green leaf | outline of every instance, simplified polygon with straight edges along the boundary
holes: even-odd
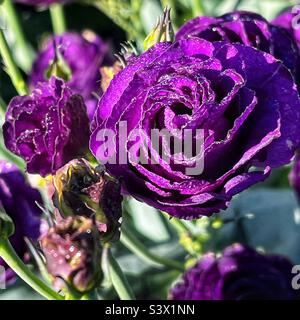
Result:
[[[15,230],[14,224],[11,218],[4,212],[0,211],[0,239],[6,239],[10,237],[10,236],[14,234]]]
[[[295,195],[291,189],[284,189],[258,188],[243,192],[234,200],[229,208],[226,212],[221,213],[223,221],[225,222],[217,234],[216,237],[217,246],[222,248],[233,242],[241,241],[255,248],[261,248],[268,253],[273,253],[282,254],[289,257],[293,262],[300,262],[300,210]]]

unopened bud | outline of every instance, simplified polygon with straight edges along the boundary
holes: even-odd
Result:
[[[98,167],[94,168],[85,159],[77,159],[70,162],[59,170],[54,177],[55,193],[53,199],[54,204],[59,210],[64,217],[78,215],[90,218],[94,220],[100,232],[102,241],[111,241],[119,238],[119,233],[122,211],[122,200],[120,184],[106,176],[104,171]]]
[[[78,216],[79,217],[69,217],[61,221],[56,225],[49,229],[48,233],[41,238],[41,245],[46,261],[47,270],[53,278],[54,285],[58,289],[68,288],[83,293],[92,290],[99,285],[103,277],[101,266],[101,257],[102,251],[99,237],[99,233],[92,220],[90,219]]]
[[[166,7],[161,18],[159,18],[154,28],[146,38],[144,41],[144,49],[147,50],[151,47],[157,43],[167,41],[173,41],[174,39],[174,31],[171,20],[170,15],[171,8]]]
[[[46,78],[49,79],[53,76],[58,77],[66,81],[70,80],[72,76],[72,72],[68,64],[63,57],[59,50],[59,48],[55,47],[55,57],[51,64],[49,66],[45,73]]]

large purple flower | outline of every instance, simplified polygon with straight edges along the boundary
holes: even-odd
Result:
[[[58,78],[52,77],[49,82],[39,83],[33,92],[30,96],[19,96],[12,99],[8,107],[6,115],[6,120],[3,126],[3,132],[5,144],[10,151],[23,158],[27,164],[27,169],[29,173],[38,173],[43,176],[53,173],[69,161],[77,157],[83,156],[87,152],[89,135],[89,121],[84,102],[81,96],[75,94],[65,85],[64,81]]]
[[[293,7],[286,11],[282,13],[272,21],[272,24],[279,26],[287,30],[292,36],[296,41],[299,48],[300,48],[300,6],[299,5]]]
[[[275,255],[263,255],[250,248],[237,244],[227,248],[219,258],[213,253],[209,253],[203,256],[197,264],[186,272],[181,281],[172,288],[170,292],[170,298],[176,300],[285,300],[300,299],[300,292],[292,288],[292,263],[284,257]]]
[[[232,43],[239,43],[254,47],[258,49],[271,54],[278,59],[283,61],[283,63],[292,73],[296,78],[299,67],[299,52],[296,43],[286,30],[280,27],[271,24],[257,13],[238,11],[229,13],[219,17],[213,17],[203,16],[192,19],[183,25],[178,31],[176,35],[176,39],[182,39],[191,36],[196,36],[211,41],[226,41]]]
[[[99,103],[94,119],[94,131],[91,136],[90,147],[92,151],[100,161],[107,161],[107,154],[103,150],[103,129],[117,133],[120,121],[126,122],[128,134],[124,142],[124,133],[109,143],[116,153],[117,164],[107,163],[107,169],[111,174],[120,178],[126,190],[138,199],[179,218],[192,219],[204,215],[208,215],[226,208],[232,196],[256,183],[265,180],[271,169],[290,162],[300,141],[300,103],[295,84],[289,71],[271,55],[245,45],[222,42],[211,42],[197,38],[189,38],[171,43],[159,43],[140,56],[131,61],[127,67],[114,77]],[[181,153],[170,153],[169,145],[163,140],[158,150],[150,140],[152,129],[189,129],[193,132],[197,129],[202,129],[204,141],[201,145],[204,150],[204,171],[196,175],[187,174],[187,168],[196,167],[203,158],[203,153],[188,157]],[[148,149],[137,150],[130,134],[136,128],[143,129]],[[138,151],[146,160],[153,156],[157,163],[150,160],[145,164],[136,161]],[[127,150],[126,159],[119,160],[123,149]],[[161,155],[169,155],[169,161],[165,161]],[[201,142],[195,134],[193,143]],[[185,140],[179,135],[176,140]],[[178,159],[182,160],[178,165]]]
[[[0,210],[4,210],[10,216],[14,223],[15,227],[15,233],[10,238],[12,245],[20,257],[24,257],[26,250],[26,245],[24,241],[24,236],[33,239],[37,239],[40,234],[40,223],[41,211],[37,205],[43,203],[41,196],[38,190],[34,189],[27,184],[23,175],[15,165],[4,160],[0,160]],[[11,280],[14,275],[13,270],[9,269],[6,272],[6,277],[7,281]],[[5,262],[0,258],[0,265],[6,267]]]
[[[46,73],[56,56],[56,51],[58,50],[71,72],[71,76],[67,84],[74,92],[82,95],[85,100],[90,118],[92,118],[97,104],[97,100],[93,94],[94,93],[101,95],[102,93],[100,85],[100,68],[103,63],[110,63],[108,55],[108,45],[104,43],[100,37],[90,31],[85,31],[82,35],[72,32],[68,32],[58,36],[51,37],[48,40],[34,62],[30,78],[30,83],[33,88],[38,82],[46,80]]]

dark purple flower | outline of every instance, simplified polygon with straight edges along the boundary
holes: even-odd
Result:
[[[170,298],[174,300],[285,300],[300,299],[300,292],[292,288],[292,279],[294,275],[291,273],[293,266],[291,262],[282,256],[274,255],[264,255],[259,253],[252,249],[239,244],[235,244],[227,248],[219,258],[213,253],[208,253],[204,255],[194,267],[189,269],[184,275],[181,281],[174,286],[170,292]]]
[[[167,42],[157,44],[140,56],[133,59],[129,65],[115,76],[100,101],[94,119],[94,129],[90,142],[90,147],[95,156],[104,163],[109,157],[103,150],[104,144],[101,129],[116,133],[116,138],[109,142],[110,151],[116,152],[116,164],[106,163],[107,170],[123,182],[125,190],[138,199],[179,218],[192,219],[204,215],[208,215],[226,208],[232,196],[267,178],[272,168],[278,167],[290,162],[300,141],[300,103],[296,86],[288,69],[271,55],[248,46],[223,42],[212,42],[197,38],[189,38],[171,43]],[[197,153],[197,157],[187,157],[181,153],[171,154],[168,143],[161,143],[159,149],[146,137],[151,138],[152,129],[189,129],[193,132],[197,129],[202,129],[204,144],[195,134],[192,142],[200,142],[204,150],[204,171],[196,175],[187,174],[187,168],[194,168],[202,158],[203,153]],[[148,149],[136,150],[135,141],[130,135],[134,129],[143,129]],[[127,124],[127,134],[118,135],[118,125],[121,121]],[[136,163],[138,154],[148,161]],[[121,153],[125,148],[125,160],[119,161]],[[169,155],[168,163],[161,155]],[[182,143],[182,135],[175,138]],[[151,162],[150,156],[155,158],[156,163]],[[177,159],[183,159],[178,165]]]
[[[40,234],[40,218],[42,213],[37,204],[43,205],[43,202],[41,196],[38,190],[34,189],[27,184],[23,175],[15,165],[4,160],[0,160],[0,210],[4,210],[9,217],[13,220],[15,227],[15,233],[10,238],[11,243],[18,255],[22,258],[26,251],[26,245],[24,239],[26,237],[36,240]],[[14,277],[14,273],[10,268],[6,272],[7,281],[10,281]],[[5,265],[0,256],[0,265]]]
[[[101,266],[101,254],[102,250],[100,244],[99,234],[92,220],[82,217],[70,217],[59,222],[53,227],[49,229],[48,233],[41,238],[41,246],[46,259],[47,270],[53,278],[54,284],[57,288],[63,288],[67,285],[80,292],[87,292],[98,286],[103,276]]]
[[[279,26],[287,30],[292,36],[295,39],[298,46],[300,49],[300,6],[295,6],[282,13],[272,21],[272,24]]]
[[[65,85],[64,81],[58,78],[52,77],[49,82],[39,83],[30,96],[19,96],[12,99],[8,107],[6,115],[6,120],[3,126],[3,132],[5,144],[10,151],[23,158],[27,164],[27,169],[29,173],[38,173],[43,176],[52,174],[70,160],[84,155],[87,151],[89,135],[89,121],[84,102],[81,96],[75,94]]]
[[[92,118],[97,104],[97,100],[93,93],[100,95],[102,94],[100,83],[101,76],[100,73],[100,68],[103,63],[109,63],[109,59],[107,55],[108,51],[108,45],[104,43],[100,37],[90,31],[86,31],[81,34],[83,35],[72,32],[68,32],[61,35],[49,38],[48,40],[34,62],[30,78],[30,83],[33,88],[38,82],[46,80],[46,73],[56,56],[56,50],[58,50],[71,72],[70,78],[67,82],[68,86],[76,93],[80,94],[84,98],[90,118]]]
[[[285,66],[290,70],[295,77],[300,70],[299,65],[299,51],[295,42],[288,32],[282,28],[271,24],[258,14],[250,12],[237,11],[218,17],[211,17],[203,16],[192,19],[183,25],[178,31],[176,35],[177,40],[185,38],[189,36],[194,36],[202,38],[209,41],[226,41],[232,43],[241,43],[258,49],[271,54],[276,58],[282,61]]]

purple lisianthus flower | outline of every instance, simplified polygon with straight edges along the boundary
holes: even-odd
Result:
[[[90,148],[99,161],[108,162],[105,167],[114,176],[120,178],[125,190],[138,199],[179,218],[193,219],[225,209],[234,195],[267,178],[272,168],[278,167],[290,162],[300,141],[300,103],[296,86],[289,71],[282,63],[271,55],[248,46],[223,42],[210,42],[203,39],[190,37],[173,43],[165,42],[157,44],[135,59],[114,77],[100,101],[95,115],[90,143]],[[195,134],[192,141],[203,146],[203,152],[191,157],[183,153],[171,154],[167,144],[163,142],[158,149],[151,141],[152,129],[169,131],[189,129],[194,133],[196,128],[203,132],[203,141]],[[107,153],[103,151],[102,129],[117,134],[109,144],[116,155],[116,164],[107,160]],[[133,129],[141,129],[146,137],[147,149],[136,150],[134,141],[131,136]],[[187,174],[187,168],[195,168],[203,160],[204,167],[201,174]],[[122,121],[127,123],[127,134],[124,142],[124,134],[118,135],[118,125]],[[143,162],[136,161],[139,152],[144,157]],[[119,160],[125,149],[125,159]],[[150,157],[155,157],[156,163],[151,162]],[[162,157],[169,154],[168,162]],[[184,143],[181,135],[176,139]]]
[[[70,32],[49,38],[48,40],[34,62],[30,78],[30,84],[32,88],[39,82],[46,80],[46,73],[56,56],[56,50],[58,50],[71,72],[71,76],[67,83],[70,88],[76,93],[80,94],[85,100],[89,117],[92,118],[97,104],[97,98],[92,94],[95,93],[100,96],[102,93],[100,82],[101,77],[100,72],[100,67],[104,64],[109,64],[110,62],[108,55],[108,45],[104,43],[100,37],[90,31],[86,31],[81,34]]]
[[[236,11],[224,15],[219,17],[215,17],[203,16],[195,18],[185,23],[178,31],[176,35],[177,40],[192,36],[200,37],[209,41],[226,41],[232,43],[241,43],[258,49],[271,54],[276,58],[282,61],[283,63],[292,73],[296,78],[299,71],[299,65],[300,57],[296,42],[283,27],[277,26],[271,24],[260,15],[252,12]]]
[[[250,248],[239,244],[235,244],[225,249],[224,253],[219,258],[213,253],[206,253],[195,266],[186,271],[181,281],[174,286],[170,292],[170,298],[174,300],[293,300],[300,299],[300,292],[292,288],[292,280],[293,274],[291,273],[293,266],[291,262],[284,257],[277,255],[263,255]]]
[[[10,241],[19,256],[23,258],[26,252],[26,245],[23,237],[27,237],[34,240],[38,239],[40,232],[40,219],[42,213],[37,204],[42,205],[43,201],[39,192],[27,184],[23,175],[15,165],[4,160],[0,160],[0,210],[4,210],[10,217],[13,221],[15,226],[15,233],[10,237]],[[6,280],[11,281],[14,277],[14,272],[10,269],[6,269]],[[0,266],[7,267],[0,256]]]
[[[298,46],[300,49],[300,6],[298,5],[297,5],[293,7],[282,13],[272,21],[272,24],[279,26],[287,30],[292,36],[295,39]]]
[[[6,115],[6,119],[3,128],[3,133],[5,145],[10,151],[24,159],[27,164],[27,169],[29,173],[38,173],[42,176],[55,173],[55,171],[71,160],[77,157],[84,156],[88,149],[89,131],[89,121],[84,102],[81,96],[73,93],[61,79],[53,77],[47,82],[39,83],[30,96],[20,96],[13,98],[9,104]]]

